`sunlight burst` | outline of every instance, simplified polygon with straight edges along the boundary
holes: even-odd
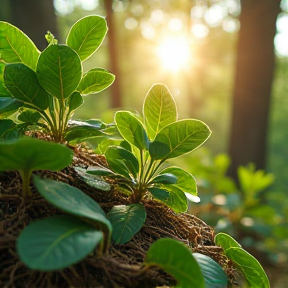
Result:
[[[163,41],[158,48],[158,55],[162,62],[164,69],[166,69],[172,72],[176,72],[188,66],[189,65],[190,55],[190,50],[188,41],[182,38],[176,38],[178,39],[172,38],[170,38]]]

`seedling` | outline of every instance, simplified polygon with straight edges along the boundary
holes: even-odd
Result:
[[[81,260],[94,250],[97,245],[99,248],[99,255],[106,251],[110,242],[112,227],[104,212],[98,204],[91,198],[78,189],[67,184],[48,179],[44,179],[34,176],[34,183],[39,193],[48,201],[56,207],[69,214],[65,216],[55,216],[33,222],[22,231],[17,241],[17,249],[21,260],[30,268],[44,271],[48,271],[60,269],[67,267]]]
[[[19,171],[22,180],[23,190],[23,197],[31,196],[30,185],[30,179],[33,171],[38,170],[45,170],[58,171],[68,166],[72,161],[72,150],[65,146],[55,143],[32,138],[25,138],[10,142],[0,142],[0,171]]]
[[[59,44],[50,32],[46,36],[49,45],[44,51],[40,52],[33,43],[21,30],[6,22],[0,21],[0,38],[1,42],[0,53],[0,118],[7,117],[16,112],[20,113],[17,119],[27,126],[35,125],[49,133],[56,142],[71,141],[83,136],[83,130],[90,131],[90,136],[93,129],[92,136],[105,135],[100,131],[107,126],[103,123],[99,126],[84,122],[80,124],[75,122],[69,127],[69,121],[75,111],[83,102],[83,96],[100,92],[108,87],[113,83],[115,76],[103,68],[95,68],[83,74],[82,62],[91,56],[101,44],[107,32],[107,27],[105,19],[99,16],[93,15],[82,18],[72,26],[66,39],[66,44]],[[78,125],[81,125],[80,133]]]
[[[197,192],[195,180],[191,174],[178,167],[162,168],[163,164],[169,159],[183,155],[195,149],[206,141],[211,133],[207,125],[200,121],[191,119],[177,120],[177,111],[174,99],[165,85],[157,84],[150,89],[145,99],[143,107],[143,117],[127,111],[118,111],[115,115],[115,124],[124,140],[118,145],[111,145],[112,140],[106,141],[108,147],[101,145],[107,160],[109,168],[90,167],[86,172],[103,177],[110,177],[116,180],[128,194],[134,206],[115,206],[108,215],[113,227],[117,227],[113,232],[112,238],[117,243],[122,244],[131,239],[133,235],[139,231],[145,220],[146,214],[142,206],[138,204],[147,192],[155,198],[169,206],[176,212],[183,212],[187,210],[187,201],[185,193],[189,193],[195,196]]]

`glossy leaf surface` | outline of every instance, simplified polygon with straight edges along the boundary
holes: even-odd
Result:
[[[175,122],[163,128],[157,135],[154,142],[160,142],[167,145],[169,148],[169,153],[163,158],[167,159],[177,157],[181,155],[185,154],[193,150],[205,142],[211,134],[210,130],[207,125],[202,122],[202,121],[190,119],[186,119]]]
[[[3,171],[25,170],[29,171],[38,170],[46,170],[57,171],[62,169],[68,166],[72,161],[72,150],[65,146],[56,143],[50,142],[45,141],[34,138],[24,138],[16,141],[10,142],[4,142],[0,143],[0,170]]]
[[[76,91],[69,97],[68,101],[69,111],[69,115],[75,111],[73,110],[75,110],[79,107],[84,103],[83,99],[81,95],[78,91]]]
[[[153,178],[151,182],[155,183],[168,184],[176,184],[178,180],[178,178],[174,175],[170,173],[163,173],[158,175],[154,178]]]
[[[90,72],[85,73],[77,89],[83,96],[88,95],[94,93],[98,93],[109,87],[114,81],[116,76],[104,69],[99,68],[95,68],[89,71]]]
[[[149,143],[148,137],[146,132],[142,124],[131,112],[125,111],[118,111],[115,115],[115,122],[118,129],[122,137],[131,144],[135,146],[141,150],[148,149]]]
[[[0,97],[11,97],[11,95],[6,88],[4,82],[4,70],[6,65],[5,64],[5,63],[0,61]]]
[[[154,139],[158,132],[164,127],[176,121],[177,119],[177,111],[175,102],[170,92],[166,86],[162,84],[155,84],[149,91],[144,101],[143,110],[144,117],[148,135],[150,139]]]
[[[13,140],[19,138],[22,133],[18,128],[19,126],[14,123],[11,119],[2,119],[4,120],[0,120],[0,139],[3,140]],[[1,151],[0,153],[1,155]]]
[[[124,244],[130,241],[135,234],[140,230],[144,223],[146,219],[146,214],[145,207],[140,204],[133,204],[128,206],[124,205],[118,205],[113,207],[107,215],[107,216],[111,223],[113,228],[112,237],[115,244]]]
[[[45,219],[36,221],[28,225],[21,233],[17,241],[17,251],[22,261],[31,269],[47,271],[62,269],[76,263],[85,257],[94,250],[97,245],[103,240],[103,235],[101,231],[98,231],[90,225],[74,217],[66,216],[55,216]]]
[[[112,146],[108,147],[105,153],[106,159],[108,163],[109,168],[114,172],[118,174],[122,175],[128,178],[131,178],[131,174],[135,179],[137,176],[138,171],[139,173],[139,164],[137,158],[129,151],[119,146]]]
[[[98,203],[77,188],[62,182],[58,182],[50,179],[41,179],[37,176],[34,176],[34,183],[39,193],[48,201],[58,208],[73,215],[80,217],[84,217],[92,220],[105,229],[111,231],[111,225],[106,217],[105,213],[99,205]]]
[[[157,266],[161,268],[166,272],[174,277],[177,281],[176,288],[206,288],[203,276],[199,266],[196,260],[192,255],[191,250],[182,243],[172,239],[168,238],[164,238],[158,240],[152,244],[147,252],[145,262],[146,266]]]
[[[222,247],[225,252],[229,249],[232,248],[241,248],[241,245],[234,239],[229,235],[225,233],[217,233],[217,234],[214,239],[215,243],[216,244]]]
[[[193,253],[193,256],[196,260],[199,265],[205,280],[206,288],[227,288],[228,286],[228,278],[226,274],[220,265],[211,258],[203,254],[197,253]]]
[[[80,167],[74,167],[75,171],[78,173],[85,183],[92,187],[102,191],[106,191],[106,192],[111,190],[111,185],[99,177],[86,173],[87,172],[86,169],[84,169]]]
[[[197,190],[196,181],[194,177],[188,172],[178,167],[177,167],[174,166],[163,169],[164,170],[160,171],[160,174],[163,174],[170,173],[177,177],[177,183],[175,183],[175,187],[176,186],[184,192],[197,196]]]
[[[69,47],[65,45],[61,45],[55,44],[47,47],[41,54],[38,61],[37,68],[37,76],[40,83],[47,91],[60,100],[64,100],[68,98],[73,92],[77,87],[79,83],[82,76],[82,65],[79,57],[75,51]]]
[[[6,87],[13,96],[15,98],[20,101],[24,103],[30,104],[44,110],[48,107],[49,103],[49,96],[48,94],[39,83],[36,74],[32,69],[25,65],[21,63],[16,63],[14,64],[10,64],[6,65],[4,72],[4,79]]]
[[[101,176],[109,176],[114,175],[114,172],[111,170],[107,168],[103,167],[99,167],[95,166],[96,167],[88,167],[87,171],[85,171],[89,174]]]
[[[0,60],[4,60],[7,63],[17,63],[21,62],[25,64],[31,68],[31,69],[35,70],[38,58],[40,53],[29,37],[16,27],[6,22],[0,21]]]
[[[83,61],[93,54],[98,48],[101,44],[108,30],[106,22],[104,18],[96,15],[92,15],[83,18],[78,21],[74,24],[70,30],[66,41],[67,45],[74,49],[77,52],[81,59]]]

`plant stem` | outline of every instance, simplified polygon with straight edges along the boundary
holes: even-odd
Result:
[[[32,195],[30,187],[30,180],[32,172],[33,171],[27,170],[20,170],[19,173],[21,177],[22,181],[22,194],[24,199]]]

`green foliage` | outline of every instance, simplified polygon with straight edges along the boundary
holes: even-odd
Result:
[[[258,287],[266,288],[270,288],[269,281],[265,272],[260,264],[253,256],[243,249],[241,247],[232,237],[224,233],[218,233],[215,237],[215,243],[222,247],[227,257],[233,261],[233,263],[237,265],[244,275],[248,283],[249,287],[254,288],[260,288]]]
[[[84,133],[89,133],[88,138],[108,135],[101,133],[101,128],[91,125],[85,128],[71,129],[69,121],[76,109],[82,105],[84,96],[94,93],[98,93],[110,86],[116,77],[103,68],[94,68],[83,75],[82,62],[97,50],[107,33],[107,27],[105,19],[99,16],[93,15],[81,19],[73,25],[67,37],[66,44],[60,44],[49,31],[46,37],[49,46],[40,53],[34,44],[22,31],[6,22],[0,21],[0,39],[1,43],[0,52],[0,119],[8,117],[18,111],[21,106],[26,111],[37,112],[40,117],[36,122],[25,121],[27,130],[29,125],[35,125],[51,134],[55,142],[72,141],[85,141]],[[16,120],[23,121],[23,117],[17,118],[16,114]]]
[[[205,142],[210,135],[210,130],[203,122],[196,120],[189,119],[177,121],[177,111],[174,99],[165,85],[157,84],[151,88],[146,97],[143,105],[144,117],[132,113],[127,111],[118,111],[115,115],[115,124],[124,140],[122,142],[118,141],[118,145],[112,145],[116,142],[107,141],[107,146],[102,145],[102,149],[106,157],[109,169],[89,168],[86,173],[97,175],[101,177],[110,177],[116,180],[120,186],[124,188],[130,197],[132,203],[139,203],[144,195],[148,192],[155,198],[169,206],[176,212],[185,212],[187,209],[187,199],[185,193],[189,193],[193,195],[197,195],[196,183],[194,177],[190,174],[182,169],[177,167],[170,167],[161,170],[161,167],[167,159],[177,157],[193,150]],[[128,206],[123,208],[126,213],[131,212],[132,206]],[[122,235],[115,235],[113,239],[121,239]],[[135,234],[139,229],[130,230]],[[143,215],[142,219],[146,219]],[[133,215],[130,217],[137,217]]]
[[[19,171],[23,184],[23,197],[30,196],[31,194],[29,182],[32,172],[36,170],[46,170],[57,171],[62,169],[69,165],[72,161],[72,150],[65,146],[55,143],[32,138],[24,138],[11,142],[12,141],[0,142],[0,171]]]
[[[158,240],[152,244],[147,252],[145,260],[145,264],[148,266],[158,266],[166,272],[174,277],[177,281],[176,287],[181,288],[191,287],[204,288],[206,287],[202,273],[200,268],[196,260],[193,256],[190,250],[184,244],[172,239],[167,238],[163,238]]]
[[[78,189],[67,184],[48,179],[41,179],[37,176],[34,176],[34,183],[39,193],[48,201],[56,207],[71,215],[68,216],[55,216],[36,221],[25,227],[17,240],[17,250],[21,260],[30,268],[45,271],[57,270],[67,267],[80,261],[90,253],[98,246],[100,254],[107,250],[110,242],[112,227],[104,212],[98,204],[91,198]]]

